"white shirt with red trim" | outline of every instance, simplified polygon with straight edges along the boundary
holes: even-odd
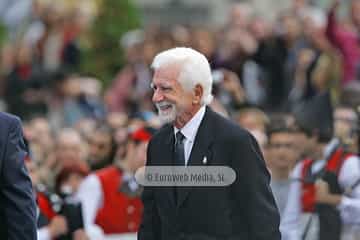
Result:
[[[283,216],[281,220],[280,228],[282,235],[282,240],[300,240],[304,229],[301,228],[300,219],[302,214],[301,205],[301,182],[298,180],[301,179],[302,161],[295,166],[290,179],[294,179],[290,186],[289,196],[287,204],[285,208]],[[349,231],[360,232],[360,184],[352,190],[350,196],[343,196],[341,202],[337,207],[340,211],[342,220],[346,229]],[[342,166],[339,172],[338,180],[341,188],[346,189],[354,185],[354,184],[360,177],[360,160],[356,155],[348,157]],[[317,160],[311,167],[311,171],[315,173],[321,170],[326,163],[325,160]]]

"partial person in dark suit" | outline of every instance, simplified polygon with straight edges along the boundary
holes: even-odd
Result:
[[[224,187],[165,187],[145,186],[142,198],[144,205],[144,212],[142,222],[138,234],[138,240],[246,240],[250,239],[263,240],[280,240],[279,224],[280,218],[269,184],[270,177],[265,165],[264,160],[254,137],[235,123],[224,118],[205,106],[212,101],[212,79],[209,64],[205,57],[198,52],[189,48],[174,48],[158,54],[153,61],[154,76],[152,81],[153,95],[153,100],[159,112],[159,116],[168,123],[155,134],[148,145],[147,166],[179,165],[184,166],[229,166],[236,172],[236,179],[232,184]]]
[[[24,163],[24,159],[27,153],[27,148],[24,142],[21,124],[20,120],[16,117],[5,113],[0,113],[0,238],[6,240],[37,240],[36,229],[36,208],[31,181]]]

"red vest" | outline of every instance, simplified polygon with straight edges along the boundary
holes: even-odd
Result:
[[[96,174],[100,180],[103,193],[103,206],[98,210],[95,222],[98,225],[102,228],[105,234],[115,234],[133,232],[137,232],[141,221],[143,208],[141,200],[139,197],[134,198],[130,197],[119,191],[119,187],[122,180],[122,172],[118,168],[111,166],[97,171]]]
[[[311,159],[305,159],[303,162],[301,174],[301,179],[305,181],[302,181],[301,190],[301,198],[302,208],[303,212],[314,212],[316,203],[315,198],[315,187],[314,182],[305,180],[309,172],[314,161]],[[325,167],[326,171],[333,172],[338,176],[340,170],[344,162],[348,157],[353,156],[353,154],[344,154],[344,149],[340,148],[333,153],[331,157],[327,162]]]
[[[43,193],[39,192],[37,192],[37,202],[39,209],[44,216],[50,221],[56,214],[52,207],[50,202],[49,201],[48,197]]]

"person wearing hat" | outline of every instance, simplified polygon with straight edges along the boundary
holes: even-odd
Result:
[[[360,186],[355,184],[360,177],[360,161],[357,156],[343,148],[337,141],[333,141],[333,111],[330,102],[329,94],[325,93],[317,96],[301,105],[294,110],[295,117],[300,128],[307,132],[309,135],[308,141],[311,141],[313,147],[311,155],[299,162],[293,170],[291,176],[292,182],[290,186],[288,202],[284,212],[280,227],[282,234],[283,240],[317,239],[324,240],[330,240],[349,239],[349,230],[360,223],[359,219],[355,213],[359,213],[360,207],[359,201],[360,197]]]
[[[176,182],[168,187],[156,187],[146,184],[142,196],[144,207],[144,212],[141,225],[138,233],[138,240],[167,240],[171,239],[192,240],[229,240],[242,239],[277,240],[281,239],[279,228],[280,217],[274,198],[269,185],[270,176],[265,164],[261,151],[254,137],[248,132],[230,120],[213,111],[207,106],[212,100],[212,78],[209,63],[204,55],[190,48],[179,47],[167,50],[158,54],[154,59],[152,65],[154,72],[152,81],[153,95],[152,99],[157,108],[160,118],[166,123],[153,137],[149,143],[146,165],[161,171],[159,166],[176,166],[187,171],[195,169],[191,166],[202,166],[206,174],[211,173],[206,171],[208,166],[225,166],[232,169],[235,177],[233,182],[220,187],[216,186],[178,187]]]
[[[129,135],[125,153],[112,165],[99,170],[88,176],[81,185],[78,192],[77,197],[82,203],[85,225],[97,225],[102,228],[105,234],[114,234],[135,233],[138,229],[140,223],[143,207],[140,198],[140,194],[142,189],[135,180],[134,175],[137,169],[145,165],[147,144],[155,129],[149,128],[140,128]]]

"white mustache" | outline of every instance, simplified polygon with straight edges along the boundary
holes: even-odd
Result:
[[[158,109],[160,109],[162,107],[169,105],[173,106],[174,105],[170,102],[166,101],[163,101],[155,104]]]

